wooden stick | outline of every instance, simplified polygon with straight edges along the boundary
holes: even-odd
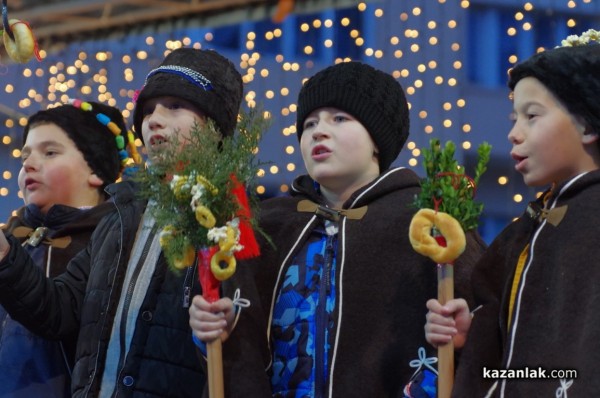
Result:
[[[219,337],[213,341],[207,343],[207,352],[208,382],[209,398],[224,398],[223,362],[222,357],[222,343]],[[218,300],[220,296],[219,291],[220,282],[214,276],[210,268],[211,257],[216,253],[218,246],[213,246],[209,248],[201,248],[197,250],[198,275],[199,281],[202,288],[202,296],[209,302],[214,302]]]
[[[454,379],[454,348],[453,343],[452,341],[438,347],[438,387],[437,398],[450,398]],[[453,268],[453,264],[439,264],[437,273],[438,279],[438,301],[443,305],[454,298],[454,289]]]
[[[209,388],[209,398],[224,398],[224,385],[223,376],[222,353],[222,344],[220,338],[219,338],[207,343],[208,378]]]

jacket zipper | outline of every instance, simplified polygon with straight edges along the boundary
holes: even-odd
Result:
[[[191,297],[191,293],[195,278],[195,273],[197,265],[196,263],[192,266],[187,268],[186,274],[183,285],[183,294],[182,307],[186,309],[190,307]],[[197,263],[197,256],[195,262]]]
[[[70,377],[72,376],[72,369],[69,363],[68,356],[63,341],[59,341],[59,346],[62,354],[62,358],[66,368]],[[50,278],[52,267],[52,247],[50,244],[47,251],[46,272],[46,278]]]
[[[124,231],[123,213],[117,203],[113,200],[113,204],[118,215],[119,225],[119,237],[118,239],[119,245],[118,253],[116,257],[116,271],[120,267],[123,251],[125,234]],[[83,390],[82,396],[87,398],[90,394],[90,390],[94,381],[99,365],[98,358],[100,358],[100,352],[102,344],[100,339],[98,340],[96,351],[96,358],[92,372],[90,373],[88,381]],[[115,272],[112,281],[112,287],[110,288],[108,301],[110,304],[115,289],[114,286],[117,278],[118,272]],[[104,315],[101,329],[103,329],[107,321],[107,316]]]
[[[334,239],[334,235],[327,235],[324,260],[321,278],[319,288],[319,297],[317,305],[317,311],[315,337],[315,398],[320,398],[326,396],[327,382],[325,361],[328,359],[325,356],[325,349],[328,324],[327,309],[327,301],[331,288],[331,273],[334,251],[333,243]]]
[[[144,245],[142,253],[137,263],[129,283],[127,289],[124,301],[123,310],[121,314],[120,325],[120,335],[119,339],[121,348],[120,353],[118,367],[117,367],[119,374],[117,381],[117,385],[119,386],[118,381],[120,379],[123,368],[125,357],[127,317],[132,298],[133,292],[147,256],[151,245],[155,235],[155,231],[152,231],[149,235]],[[118,394],[118,386],[115,393]]]

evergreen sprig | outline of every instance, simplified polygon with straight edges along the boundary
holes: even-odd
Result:
[[[455,144],[449,140],[443,147],[438,139],[431,139],[429,149],[423,149],[423,162],[427,176],[421,180],[421,191],[415,198],[414,205],[418,208],[429,208],[449,214],[457,220],[465,231],[475,229],[478,224],[478,219],[483,209],[483,204],[474,201],[475,191],[481,177],[486,171],[490,156],[491,147],[486,141],[477,148],[478,160],[472,179],[465,174],[465,168],[454,159],[455,149]]]
[[[216,219],[216,227],[223,226],[237,215],[240,208],[238,199],[232,194],[232,173],[247,189],[250,208],[253,214],[258,202],[253,187],[261,163],[255,157],[260,139],[270,124],[260,109],[253,109],[241,113],[234,136],[222,139],[211,119],[203,126],[196,124],[192,129],[189,140],[181,144],[176,136],[162,151],[157,158],[152,159],[150,167],[140,169],[133,177],[140,185],[139,196],[153,202],[149,209],[159,231],[169,230],[173,232],[169,237],[169,243],[163,249],[171,267],[191,247],[195,249],[215,245],[207,236],[209,229],[199,224],[191,204],[192,196],[191,187],[197,183],[197,178],[202,176],[215,190],[207,189],[202,198],[202,205],[209,209]],[[254,218],[248,221],[255,230],[259,231]],[[176,189],[172,188],[174,179],[180,180],[180,184]]]

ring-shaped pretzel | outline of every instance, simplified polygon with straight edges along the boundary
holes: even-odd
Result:
[[[166,249],[170,245],[173,240],[173,236],[175,232],[175,228],[171,225],[167,225],[169,226],[164,227],[162,231],[160,232],[159,237],[159,242],[162,249]]]
[[[219,242],[218,242],[220,250],[226,252],[231,251],[236,244],[236,232],[234,228],[228,225],[226,228],[226,236],[223,238],[219,239]]]
[[[187,177],[179,177],[173,185],[172,189],[175,197],[179,200],[188,199],[186,198],[191,197],[190,187],[189,182]]]
[[[25,63],[29,61],[34,54],[35,44],[35,40],[32,32],[29,26],[24,22],[18,19],[9,19],[9,25],[14,37],[13,41],[8,34],[3,34],[3,41],[7,52],[10,58],[19,63]]]
[[[208,190],[213,196],[217,194],[218,194],[218,188],[213,185],[206,177],[200,175],[196,177],[196,182],[204,186],[206,190]]]
[[[410,242],[414,250],[421,254],[430,258],[438,264],[451,263],[464,251],[466,244],[466,240],[464,232],[460,224],[455,218],[448,214],[443,212],[437,212],[432,209],[420,209],[412,218],[409,229],[409,236]],[[431,234],[431,231],[433,227],[446,239],[446,246],[441,246]]]
[[[211,270],[215,278],[220,281],[223,281],[231,277],[234,273],[236,269],[236,260],[234,256],[229,252],[222,251],[218,251],[212,256],[211,261]],[[224,267],[220,266],[223,264],[227,265]]]
[[[175,268],[180,270],[193,265],[195,260],[195,255],[196,253],[194,247],[189,244],[185,246],[184,253],[177,257],[173,259],[173,265]]]
[[[204,206],[197,206],[195,210],[195,217],[198,223],[202,226],[208,229],[212,228],[216,225],[216,220],[210,209]]]

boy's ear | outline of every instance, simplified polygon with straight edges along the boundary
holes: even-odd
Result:
[[[587,133],[583,136],[582,141],[585,144],[590,144],[594,142],[598,141],[598,134],[594,133]]]
[[[92,186],[96,188],[98,188],[102,187],[103,183],[103,180],[98,177],[95,173],[92,173],[88,178],[88,183]]]
[[[588,144],[593,143],[597,141],[599,137],[599,133],[595,132],[593,128],[586,123],[582,124],[583,130],[582,141],[584,144]]]
[[[597,132],[595,132],[589,124],[584,121],[580,116],[576,120],[576,127],[582,135],[582,144],[589,144],[597,141],[599,136]]]

